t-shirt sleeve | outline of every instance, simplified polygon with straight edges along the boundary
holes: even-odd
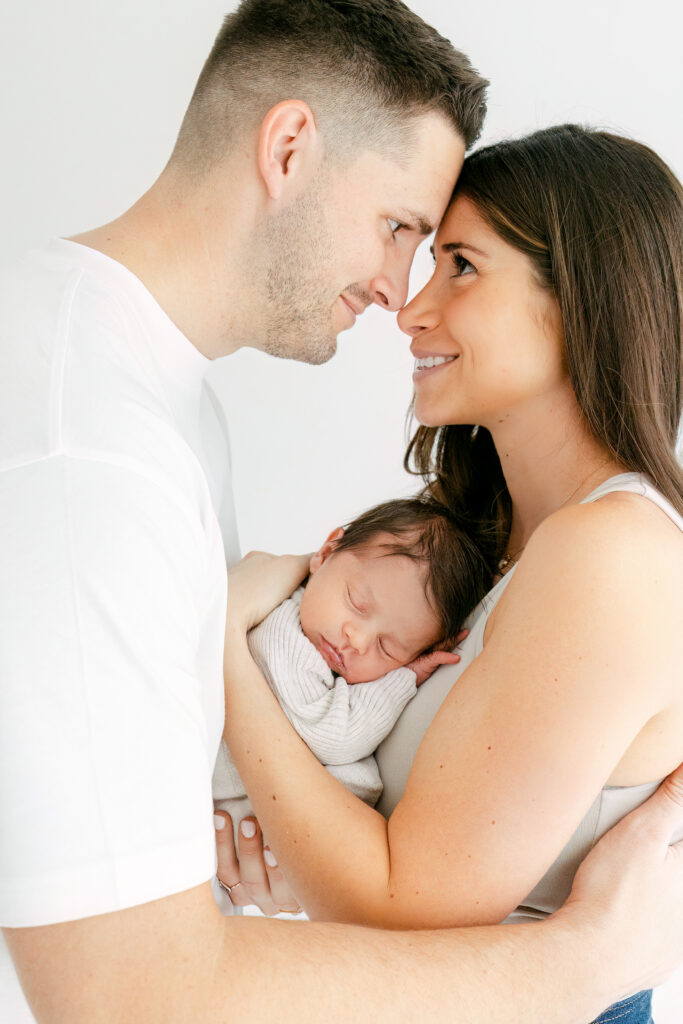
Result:
[[[206,543],[199,514],[184,497],[128,468],[100,461],[57,456],[4,472],[0,478],[1,589],[0,643],[0,924],[7,926],[47,924],[108,912],[152,900],[198,885],[213,875],[215,853],[210,785],[213,755],[207,733],[207,703],[198,679],[197,650],[205,603],[211,601]]]

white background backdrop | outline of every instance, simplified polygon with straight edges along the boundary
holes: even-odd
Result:
[[[24,4],[4,2],[0,14],[0,94],[3,98],[0,259],[52,235],[69,235],[105,222],[127,208],[150,185],[166,161],[192,87],[225,13],[236,5],[227,0],[119,0],[105,4],[98,0],[34,0]],[[271,360],[248,351],[215,364],[210,377],[226,406],[232,434],[238,516],[243,548],[310,549],[334,526],[375,501],[415,489],[415,482],[401,471],[405,417],[411,391],[411,358],[392,317],[372,308],[351,333],[342,335],[339,354],[329,365],[314,368]],[[656,148],[680,176],[683,172],[681,24],[680,4],[674,0],[573,0],[572,4],[543,0],[469,0],[409,0],[411,6],[468,54],[492,83],[484,142],[572,119],[624,131]],[[683,981],[679,979],[661,994],[660,1024],[679,1024],[683,1016]],[[414,285],[428,274],[429,260],[423,251],[415,262]]]

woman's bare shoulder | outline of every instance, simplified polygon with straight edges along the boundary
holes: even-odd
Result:
[[[614,491],[596,501],[568,506],[553,513],[540,524],[530,539],[523,560],[526,570],[566,568],[568,561],[575,568],[571,576],[579,576],[584,569],[594,574],[599,568],[626,578],[637,575],[646,566],[653,570],[661,565],[683,568],[683,532],[664,511],[648,498],[638,494]]]
[[[671,663],[683,654],[683,639],[680,635],[680,609],[683,603],[683,531],[652,502],[635,494],[614,492],[595,502],[568,506],[552,514],[536,529],[496,610],[486,644],[497,634],[528,628],[529,623],[545,623],[547,642],[559,634],[577,643],[589,633],[595,638],[595,654],[611,658],[615,649],[627,643],[635,660],[646,659],[648,650],[660,645],[664,660]],[[662,666],[663,678],[669,677],[669,667]],[[647,635],[647,646],[635,642]]]

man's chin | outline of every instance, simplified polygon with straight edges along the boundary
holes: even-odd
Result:
[[[331,360],[335,355],[337,351],[337,335],[331,335],[327,338],[323,339],[319,337],[312,339],[307,343],[302,343],[300,338],[297,344],[292,346],[292,350],[290,358],[312,365],[321,365]]]
[[[262,346],[263,352],[276,358],[293,360],[313,365],[321,365],[332,359],[337,350],[337,338],[335,334],[323,339],[319,335],[314,338],[304,339],[299,335],[290,339],[281,335]]]

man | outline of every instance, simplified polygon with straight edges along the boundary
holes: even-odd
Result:
[[[587,1021],[606,1005],[670,970],[683,950],[683,928],[669,909],[683,889],[678,850],[666,848],[683,815],[680,778],[606,841],[607,851],[586,863],[568,907],[538,927],[390,934],[346,927],[222,919],[207,884],[215,866],[209,783],[223,717],[221,658],[226,600],[225,563],[236,551],[229,487],[216,468],[227,461],[215,412],[208,406],[201,382],[210,361],[248,344],[278,356],[322,363],[334,353],[337,337],[371,301],[395,311],[405,302],[410,263],[419,240],[437,226],[465,153],[482,126],[485,84],[460,54],[395,0],[248,0],[225,23],[199,81],[169,164],[148,194],[118,220],[71,241],[55,241],[8,272],[0,299],[1,376],[0,503],[4,603],[0,626],[1,690],[0,921],[36,1021],[183,1022],[260,1019],[552,1021]],[[11,1024],[32,1018],[16,1002]],[[603,965],[600,983],[591,978],[595,959]]]

